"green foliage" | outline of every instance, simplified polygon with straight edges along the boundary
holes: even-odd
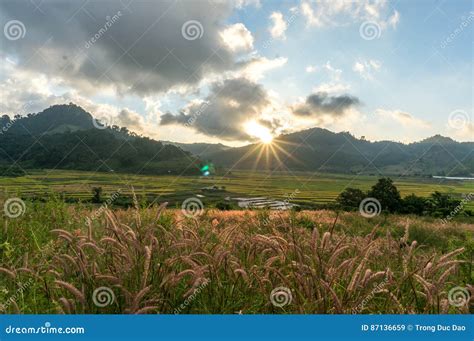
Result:
[[[342,206],[344,208],[358,208],[362,200],[367,197],[367,193],[359,189],[355,188],[347,188],[342,192],[340,193],[336,200],[338,204]]]
[[[0,164],[10,164],[12,160],[16,160],[21,167],[27,169],[63,169],[88,170],[106,172],[131,172],[143,174],[199,174],[199,160],[175,146],[164,144],[146,137],[139,136],[125,128],[115,126],[98,129],[94,127],[92,116],[79,107],[72,105],[63,105],[52,107],[39,114],[16,118],[10,122],[11,127],[0,135]],[[196,163],[190,166],[190,160]]]
[[[368,194],[368,196],[378,199],[381,205],[383,210],[390,212],[400,212],[402,202],[400,193],[397,188],[393,183],[393,181],[389,178],[381,178],[371,189]]]
[[[414,193],[403,198],[402,205],[402,212],[408,214],[412,214],[421,215],[425,213],[427,209],[427,199],[422,197],[416,196]]]
[[[429,211],[434,215],[438,217],[448,216],[453,212],[459,213],[463,208],[460,200],[454,199],[449,196],[450,195],[444,194],[437,191],[432,193],[428,201]]]
[[[0,177],[18,177],[23,176],[26,174],[24,170],[17,166],[14,165],[10,166],[0,166]]]
[[[357,208],[362,200],[366,197],[373,197],[380,201],[383,210],[393,213],[397,213],[421,215],[430,215],[434,217],[450,219],[455,215],[464,216],[470,216],[471,210],[465,210],[465,201],[463,204],[459,199],[454,199],[449,195],[436,191],[427,198],[418,196],[413,193],[402,199],[399,191],[390,178],[381,178],[371,189],[366,195],[362,190],[354,188],[346,188],[336,199],[338,204],[344,209],[349,210]]]
[[[93,187],[92,190],[93,195],[92,202],[95,203],[101,203],[102,201],[102,197],[101,199],[102,191],[103,193],[102,187]]]
[[[220,210],[230,210],[232,209],[232,205],[229,202],[225,201],[221,201],[215,204],[216,208]]]

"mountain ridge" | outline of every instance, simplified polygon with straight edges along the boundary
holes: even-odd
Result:
[[[167,145],[144,136],[139,136],[126,128],[116,126],[108,127],[98,124],[91,114],[80,107],[73,104],[52,106],[37,114],[29,114],[23,117],[15,116],[14,121],[5,115],[0,117],[0,168],[7,168],[18,167],[24,169],[42,168],[47,169],[66,169],[113,172],[129,172],[139,174],[200,174],[200,160],[191,154],[175,146]]]
[[[90,169],[93,163],[107,158],[107,152],[112,153],[115,144],[123,144],[119,151],[120,157],[110,159],[111,168],[124,171],[135,171],[140,168],[140,163],[147,164],[149,158],[153,158],[154,153],[159,153],[156,165],[145,171],[158,174],[178,174],[185,169],[190,160],[194,160],[196,169],[201,160],[211,161],[218,166],[237,169],[316,171],[361,174],[438,175],[454,175],[471,176],[474,172],[474,142],[458,142],[450,138],[438,134],[420,141],[407,144],[394,141],[369,141],[362,138],[357,138],[348,132],[335,133],[324,128],[316,127],[281,135],[275,138],[271,144],[255,143],[239,147],[232,147],[219,143],[183,143],[167,141],[157,141],[130,131],[125,127],[114,126],[97,129],[93,116],[77,105],[72,103],[52,106],[36,114],[29,114],[22,117],[16,115],[13,121],[7,116],[0,116],[0,165],[11,163],[19,158],[19,165],[26,168],[56,166],[51,162],[40,162],[39,158],[59,160],[59,156],[68,158],[65,151],[59,147],[72,148],[78,139],[92,145],[92,151],[98,150],[100,155],[94,159],[93,153],[89,151],[94,161],[83,164],[86,152],[71,151],[72,157],[59,167],[71,169]],[[58,154],[45,154],[37,145],[38,141],[49,146]],[[173,162],[179,160],[178,165]]]

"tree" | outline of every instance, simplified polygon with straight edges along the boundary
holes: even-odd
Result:
[[[371,189],[368,194],[369,196],[378,199],[381,205],[382,210],[386,210],[389,212],[399,212],[401,208],[402,200],[399,192],[393,182],[390,178],[381,178]]]
[[[422,215],[428,209],[427,204],[427,199],[422,197],[419,197],[414,194],[410,194],[412,195],[406,196],[403,200],[403,205],[402,212],[405,213],[411,214]]]
[[[363,199],[367,197],[367,193],[366,193],[359,189],[355,188],[347,188],[342,192],[340,193],[336,200],[338,204],[345,208],[355,208],[359,207],[360,203]]]
[[[428,201],[431,212],[433,214],[436,216],[445,216],[451,214],[456,214],[463,210],[462,209],[461,201],[456,199],[451,198],[448,194],[444,194],[437,191],[433,192]]]
[[[92,202],[97,203],[101,203],[102,201],[101,197],[102,191],[102,187],[93,187],[92,190],[93,195]]]

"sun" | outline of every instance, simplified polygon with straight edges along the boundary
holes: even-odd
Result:
[[[261,142],[265,144],[269,144],[273,141],[273,137],[269,129],[263,126],[255,121],[250,121],[245,125],[245,129],[248,134],[257,138],[260,139]]]

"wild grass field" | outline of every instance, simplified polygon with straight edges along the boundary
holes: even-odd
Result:
[[[133,208],[112,210],[80,204],[70,205],[53,198],[46,202],[27,202],[24,213],[16,218],[3,217],[0,241],[0,299],[2,312],[34,314],[43,313],[125,313],[174,314],[215,313],[233,314],[280,313],[362,314],[441,313],[473,313],[473,276],[474,228],[472,224],[452,221],[447,225],[441,224],[439,219],[424,217],[385,215],[366,218],[355,212],[312,211],[290,212],[204,210],[193,218],[183,216],[181,210],[167,209],[164,204],[143,208],[136,200]]]
[[[146,197],[148,201],[155,202],[167,201],[174,206],[195,193],[200,192],[201,188],[215,185],[220,187],[224,186],[226,191],[218,195],[209,195],[209,199],[201,199],[205,203],[209,200],[220,200],[226,196],[265,196],[277,199],[285,199],[297,191],[297,195],[293,195],[292,202],[304,205],[319,205],[334,202],[339,193],[347,187],[352,187],[368,190],[377,180],[379,176],[360,175],[356,176],[336,174],[297,172],[292,173],[278,172],[266,172],[236,171],[208,177],[188,176],[155,176],[57,170],[43,170],[39,171],[31,171],[28,175],[15,178],[0,177],[0,187],[2,191],[0,195],[6,198],[13,195],[27,197],[49,197],[52,191],[73,199],[90,200],[92,187],[102,187],[105,197],[119,190],[124,195],[131,195],[131,185],[138,197]],[[437,179],[418,177],[402,177],[393,179],[402,196],[413,194],[420,196],[427,197],[436,190],[460,199],[463,194],[474,192],[474,181],[465,181]],[[466,209],[474,209],[474,200],[466,203]]]

